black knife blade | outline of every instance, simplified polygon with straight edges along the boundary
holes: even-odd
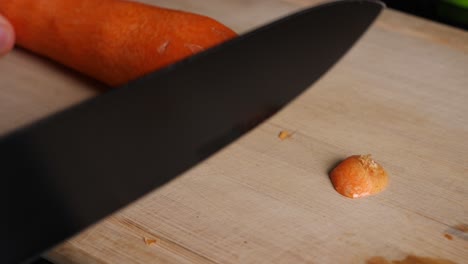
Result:
[[[349,0],[333,2],[307,9],[260,28],[167,68],[153,73],[129,84],[18,130],[0,139],[0,154],[3,202],[7,211],[0,221],[4,230],[0,237],[3,263],[16,263],[31,259],[60,242],[170,180],[225,146],[276,112],[306,89],[340,59],[367,29],[378,15],[384,5],[376,1]]]

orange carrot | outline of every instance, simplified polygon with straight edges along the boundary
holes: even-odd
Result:
[[[13,25],[17,35],[16,43],[20,46],[61,63],[112,86],[117,86],[173,63],[232,38],[236,36],[235,32],[211,18],[190,13],[162,8],[124,0],[0,0],[0,13],[9,19]]]
[[[370,155],[354,155],[347,158],[331,171],[330,178],[333,185],[339,194],[351,198],[358,198],[378,193],[385,189],[388,184],[388,175],[381,165],[375,162]]]

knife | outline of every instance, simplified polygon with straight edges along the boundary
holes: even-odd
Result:
[[[7,209],[0,221],[3,229],[0,239],[3,263],[16,263],[31,261],[50,248],[176,177],[241,136],[285,106],[315,82],[345,54],[373,22],[384,6],[380,2],[368,0],[347,0],[327,3],[298,12],[161,70],[15,131],[0,139],[0,155],[2,183],[2,201]]]

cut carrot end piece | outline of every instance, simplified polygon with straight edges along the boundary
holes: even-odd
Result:
[[[381,165],[374,161],[370,155],[354,155],[347,158],[334,168],[330,174],[330,178],[333,185],[337,192],[344,196],[351,198],[358,198],[376,194],[384,190],[388,184],[388,175]]]

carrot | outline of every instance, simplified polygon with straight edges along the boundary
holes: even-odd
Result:
[[[111,86],[119,86],[148,73],[166,66],[232,38],[236,36],[235,32],[211,18],[181,11],[167,9],[124,0],[0,0],[0,13],[9,19],[15,28],[17,45],[61,63],[103,82]]]
[[[384,190],[388,184],[388,175],[381,165],[375,162],[370,155],[354,155],[347,158],[331,171],[330,178],[337,192],[344,196],[351,198],[358,198],[378,193]]]

